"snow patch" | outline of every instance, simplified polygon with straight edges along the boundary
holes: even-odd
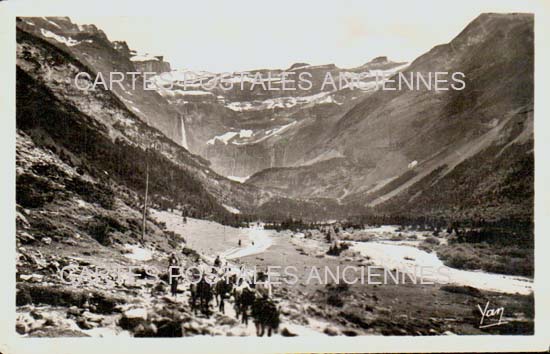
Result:
[[[234,111],[240,112],[247,111],[256,111],[267,110],[277,108],[291,108],[298,105],[313,104],[322,104],[331,103],[338,104],[331,95],[331,92],[321,92],[313,95],[297,97],[290,97],[292,96],[274,98],[261,101],[252,101],[232,102],[227,104],[226,107]]]
[[[290,123],[274,129],[268,130],[264,132],[265,135],[257,140],[240,142],[231,142],[236,145],[240,145],[253,144],[261,142],[273,136],[281,134],[284,131],[291,127],[297,123],[297,121],[294,121]]]
[[[143,61],[159,61],[159,58],[156,58],[155,56],[148,54],[150,53],[147,53],[143,54],[139,54],[134,56],[129,59],[134,62]]]
[[[244,130],[244,129],[240,131],[239,136],[241,138],[249,138],[253,135],[253,131],[251,130]]]
[[[239,209],[233,207],[225,204],[222,204],[223,207],[228,211],[234,214],[239,214],[241,213]]]
[[[68,46],[74,46],[80,44],[81,42],[75,40],[70,37],[67,38],[56,34],[50,31],[41,28],[41,32],[43,36],[47,38],[51,38],[59,42]]]
[[[242,129],[238,132],[227,132],[219,136],[215,136],[215,137],[207,141],[207,145],[214,145],[216,141],[217,140],[218,140],[226,145],[232,139],[238,135],[240,139],[241,138],[249,138],[253,136],[253,131],[251,130]]]
[[[228,179],[238,182],[243,183],[251,177],[249,176],[244,177],[234,176],[227,176]]]
[[[219,136],[215,136],[215,137],[207,141],[207,145],[214,145],[216,141],[217,140],[227,145],[228,141],[230,140],[238,134],[237,132],[227,132]]]
[[[213,93],[205,91],[195,90],[182,90],[176,89],[178,90],[170,90],[165,93],[169,95],[174,96],[179,95],[184,96],[188,95],[189,96],[213,96]]]
[[[124,254],[125,257],[133,260],[146,261],[152,259],[153,253],[151,250],[143,248],[137,245],[124,244],[124,248],[131,253],[128,253]]]
[[[60,29],[62,28],[56,23],[50,20],[46,17],[44,17],[42,18],[50,24]]]

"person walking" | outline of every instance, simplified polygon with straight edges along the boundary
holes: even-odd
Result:
[[[177,292],[178,280],[179,276],[180,276],[179,261],[175,253],[172,253],[169,259],[169,279],[171,291],[171,294],[175,297],[177,296]]]
[[[219,255],[218,254],[214,262],[214,266],[217,268],[219,268],[221,265],[221,260]]]

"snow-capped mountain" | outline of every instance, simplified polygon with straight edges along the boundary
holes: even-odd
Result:
[[[395,63],[384,57],[379,57],[357,68],[341,69],[332,64],[316,66],[298,62],[285,69],[269,70],[265,69],[231,73],[196,72],[185,70],[174,70],[169,73],[160,74],[153,79],[158,92],[184,115],[187,129],[189,148],[209,160],[216,171],[227,176],[245,177],[266,168],[290,166],[304,158],[304,150],[286,148],[291,140],[301,140],[318,128],[334,117],[341,115],[359,99],[374,92],[386,77],[406,68],[407,63]],[[337,86],[324,85],[328,75],[336,81]],[[281,89],[284,80],[293,81],[288,85],[296,90]],[[309,85],[300,86],[300,77],[307,77]]]

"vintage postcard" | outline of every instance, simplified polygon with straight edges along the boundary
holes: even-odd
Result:
[[[5,168],[13,178],[3,183],[9,194],[4,231],[8,305],[2,307],[7,334],[0,347],[3,352],[267,352],[547,350],[548,346],[548,280],[541,251],[548,250],[543,173],[535,189],[535,171],[545,173],[544,152],[549,130],[542,110],[535,109],[535,95],[545,104],[544,84],[536,84],[535,56],[548,52],[547,33],[535,28],[546,20],[544,2],[417,1],[231,2],[132,2],[87,4],[76,2],[3,1],[6,32],[0,43],[8,65],[2,69],[12,80],[2,118],[6,124]]]

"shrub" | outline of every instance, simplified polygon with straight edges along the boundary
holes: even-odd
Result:
[[[128,229],[122,225],[118,220],[112,217],[103,215],[99,215],[94,217],[94,218],[88,225],[87,231],[94,239],[104,246],[108,246],[112,244],[111,231],[117,231],[124,232]]]
[[[18,293],[20,297],[19,303],[24,304],[32,303],[33,304],[45,304],[55,306],[63,306],[68,307],[73,305],[81,307],[87,302],[96,307],[95,312],[102,314],[109,314],[116,310],[117,305],[123,304],[127,300],[109,294],[87,290],[68,288],[62,288],[54,286],[35,284],[18,284]]]
[[[483,244],[463,244],[452,244],[439,246],[438,251],[438,255],[446,265],[455,268],[476,270],[481,269],[488,272],[513,275],[532,276],[534,271],[534,253],[532,248],[523,249],[519,249],[515,246],[492,245],[492,247],[488,247]]]
[[[428,253],[432,253],[433,250],[425,244],[423,243],[422,243],[418,246],[418,250],[419,249]]]
[[[362,328],[370,328],[369,323],[364,320],[354,312],[341,312],[342,317],[351,323],[352,323]]]
[[[79,177],[75,177],[68,180],[65,183],[67,190],[71,191],[79,195],[84,200],[90,203],[96,203],[100,205],[106,209],[113,209],[114,205],[114,194],[112,190],[108,187],[100,184],[96,184],[86,181]]]
[[[431,236],[429,237],[428,237],[423,241],[429,244],[438,245],[440,244],[440,241],[436,238]]]
[[[23,288],[21,289],[17,289],[16,298],[16,306],[21,306],[32,303],[32,298],[27,288]]]
[[[331,294],[327,297],[327,304],[336,307],[343,307],[344,304],[343,301],[338,294],[333,294],[335,293]]]
[[[348,249],[349,249],[349,244],[345,243],[340,243],[340,245],[332,245],[327,252],[327,255],[338,256],[344,251]]]
[[[393,235],[391,238],[392,241],[401,241],[405,240],[405,238],[400,232],[399,234]]]
[[[200,256],[197,251],[194,250],[188,247],[184,247],[182,251],[182,253],[183,255],[191,258],[196,260],[200,259]]]
[[[473,287],[469,286],[449,285],[442,285],[441,290],[453,293],[463,294],[476,297],[481,297],[482,293],[477,289]]]
[[[31,174],[24,173],[16,178],[16,202],[24,208],[41,208],[46,204],[52,202],[55,198],[59,196],[60,189],[47,179],[42,177],[38,177]]]

